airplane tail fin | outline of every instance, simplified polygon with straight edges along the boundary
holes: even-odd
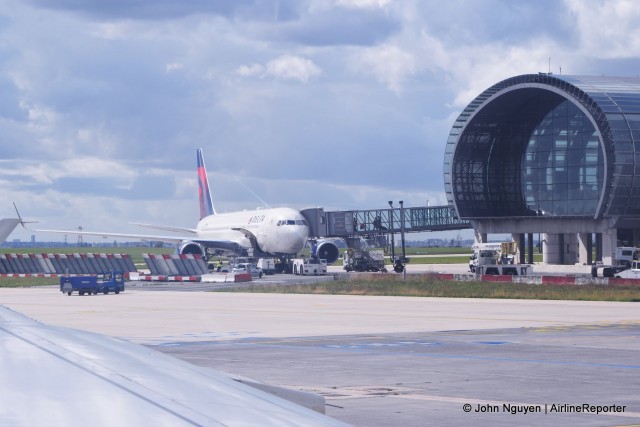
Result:
[[[198,185],[199,197],[200,215],[200,219],[210,215],[216,214],[215,208],[213,206],[206,170],[202,154],[202,149],[198,148],[197,151],[197,165]]]

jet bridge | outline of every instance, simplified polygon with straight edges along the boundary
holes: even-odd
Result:
[[[449,206],[417,207],[405,208],[401,205],[398,209],[391,207],[384,209],[360,210],[326,212],[321,208],[306,209],[301,212],[308,222],[310,227],[310,237],[314,239],[335,238],[342,238],[354,255],[357,251],[361,259],[369,260],[372,251],[368,248],[390,248],[394,271],[399,273],[404,271],[404,266],[409,260],[405,255],[405,233],[456,230],[472,228],[470,222],[456,218]],[[394,236],[397,232],[401,234],[402,248],[402,257],[395,258]],[[377,263],[372,262],[368,264],[377,266],[376,271],[387,271],[379,267]],[[363,238],[367,243],[364,247],[360,244]]]
[[[455,230],[472,228],[470,222],[456,218],[451,208],[446,206],[425,207],[373,209],[369,210],[333,211],[325,212],[323,208],[316,208],[306,209],[301,212],[310,224],[311,238],[328,238],[337,237],[341,238],[354,237],[374,238],[378,236],[385,236],[389,234]]]

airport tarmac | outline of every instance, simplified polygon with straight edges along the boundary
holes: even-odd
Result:
[[[321,393],[327,397],[327,414],[357,426],[488,425],[627,425],[640,423],[640,314],[637,303],[423,298],[182,292],[178,291],[152,292],[129,289],[120,295],[68,296],[50,288],[0,289],[1,304],[46,323],[88,330],[135,341],[200,365],[266,382]],[[593,412],[574,412],[577,404],[581,410],[593,408]]]

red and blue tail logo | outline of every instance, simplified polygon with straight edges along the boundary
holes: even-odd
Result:
[[[213,205],[206,172],[201,149],[197,149],[197,165],[198,185],[199,197],[200,215],[200,219],[216,213]]]

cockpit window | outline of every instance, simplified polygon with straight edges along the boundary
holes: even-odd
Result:
[[[303,225],[308,226],[308,222],[305,220],[279,220],[276,225],[278,226],[287,225]]]

